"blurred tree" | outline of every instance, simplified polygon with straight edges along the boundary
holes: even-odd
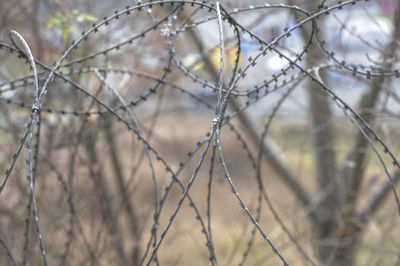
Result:
[[[48,109],[37,110],[28,104],[34,94],[32,90],[18,91],[15,97],[2,97],[16,87],[32,86],[31,76],[25,77],[22,70],[13,63],[2,66],[0,93],[2,99],[0,123],[4,121],[3,131],[11,132],[16,144],[0,151],[3,158],[11,158],[12,168],[28,135],[35,133],[35,145],[28,147],[29,152],[35,151],[33,163],[30,157],[25,160],[33,169],[29,176],[51,176],[54,171],[63,188],[65,203],[47,190],[52,181],[35,181],[36,190],[43,194],[43,202],[60,202],[64,209],[52,217],[49,210],[43,214],[47,232],[62,233],[51,227],[54,218],[59,224],[68,224],[61,241],[54,236],[48,257],[61,258],[61,266],[72,262],[71,253],[82,263],[100,264],[99,259],[120,265],[143,265],[152,263],[159,264],[157,250],[184,200],[187,196],[205,235],[211,265],[218,265],[211,235],[210,204],[207,211],[208,229],[189,193],[191,182],[186,185],[177,177],[195,152],[190,152],[184,162],[167,162],[150,143],[160,115],[165,92],[161,93],[155,101],[148,100],[158,89],[169,85],[182,93],[178,95],[171,93],[167,99],[170,106],[184,103],[184,92],[213,110],[211,104],[188,90],[195,84],[201,83],[204,88],[210,86],[207,79],[202,83],[199,73],[207,72],[211,84],[218,84],[222,59],[225,59],[223,75],[242,73],[235,68],[255,61],[251,53],[262,51],[266,41],[256,40],[226,40],[224,45],[209,48],[199,29],[202,22],[215,19],[214,4],[210,10],[214,16],[194,16],[201,9],[184,8],[181,2],[161,6],[161,3],[150,3],[135,13],[135,24],[123,20],[125,15],[118,12],[98,20],[102,12],[117,4],[110,1],[92,1],[85,3],[94,9],[83,12],[69,8],[78,2],[70,1],[24,0],[17,5],[0,0],[0,33],[13,26],[31,41],[31,47],[40,67],[39,84],[43,84],[50,67],[40,63],[53,61],[72,42],[73,51],[56,73],[52,88],[45,98]],[[249,137],[238,136],[238,140],[252,142],[277,176],[281,179],[298,203],[307,214],[311,225],[313,238],[312,244],[319,265],[353,265],[367,224],[379,210],[400,179],[400,172],[396,163],[391,174],[393,180],[387,180],[369,200],[363,198],[361,185],[365,182],[368,163],[369,138],[375,138],[372,134],[359,130],[349,139],[345,157],[340,161],[332,99],[324,88],[329,86],[329,75],[320,66],[327,54],[314,34],[317,26],[316,19],[300,27],[302,43],[306,45],[308,37],[313,36],[303,58],[289,59],[284,56],[291,48],[276,45],[270,49],[300,71],[306,78],[308,115],[311,126],[312,151],[315,194],[302,183],[299,176],[288,163],[276,141],[267,133],[266,126],[261,125],[258,118],[242,109],[254,104],[244,85],[238,83],[237,90],[245,96],[246,103],[231,94],[226,109],[242,110],[236,114]],[[15,226],[10,226],[10,236],[25,223],[25,239],[16,239],[10,246],[23,247],[21,254],[23,265],[41,264],[41,259],[30,254],[34,253],[29,236],[34,235],[33,224],[39,225],[37,211],[33,209],[31,192],[27,220],[23,214],[14,212],[12,199],[1,209]],[[368,88],[361,97],[357,110],[364,122],[372,126],[377,120],[376,105],[385,91],[383,76],[365,78]],[[381,62],[374,62],[374,68],[395,71],[400,35],[400,2],[398,0],[389,44],[383,50]],[[179,185],[181,201],[176,205],[167,206],[174,210],[165,223],[169,225],[160,233],[160,212],[175,181]],[[34,132],[23,133],[30,125],[20,126],[22,119],[7,107],[12,103],[26,109],[22,116],[38,111],[37,127]],[[338,4],[324,1],[287,1],[292,5],[299,5],[311,15],[326,12],[328,5]],[[6,195],[22,205],[28,194],[25,185],[18,178],[14,185],[18,188]],[[71,39],[86,38],[89,32],[75,32],[73,26],[92,25],[97,39],[77,44]],[[160,192],[156,175],[157,171],[172,175],[172,182]],[[245,33],[247,21],[239,24],[240,19],[222,12],[225,21]],[[290,11],[291,23],[282,22],[282,27],[307,19],[291,6]],[[210,200],[214,160],[217,144],[216,139],[209,169],[208,200]],[[120,131],[116,121],[123,123],[138,140],[130,141]],[[1,260],[16,263],[2,233],[0,242],[9,257]],[[186,37],[175,40],[172,24],[178,21]],[[135,180],[146,177],[154,182],[141,190],[135,187]],[[179,143],[165,153],[174,160],[183,140],[173,134]],[[28,58],[14,47],[2,41],[7,53],[20,53],[20,57]],[[61,39],[44,31],[47,23],[47,30],[61,29]],[[245,4],[237,1],[229,1],[221,4],[232,8]],[[393,9],[391,0],[378,3],[387,11]],[[314,264],[293,237],[292,241],[309,262]],[[23,77],[6,82],[11,70]],[[178,51],[180,47],[191,52],[184,55],[180,65]],[[22,175],[23,164],[16,164],[17,177]],[[253,26],[262,25],[265,15],[261,14]],[[127,51],[111,58],[106,55],[123,49]],[[274,73],[286,75],[285,71],[273,72],[271,81],[278,80]],[[9,160],[0,163],[2,169],[9,169]],[[282,34],[287,31],[274,28],[271,34]],[[193,167],[193,181],[201,163]],[[221,86],[226,90],[232,85],[225,80]],[[164,139],[159,138],[159,150],[163,149]],[[305,59],[303,66],[293,62],[299,59]],[[175,172],[171,171],[175,163],[181,167]],[[151,75],[135,71],[143,70],[152,71]],[[249,5],[245,11],[255,10],[254,5]],[[205,143],[204,139],[196,143],[198,148]],[[120,66],[135,67],[134,72]],[[263,185],[260,177],[258,185],[260,192]],[[315,204],[314,199],[322,192],[322,196]],[[40,249],[45,258],[45,248],[40,244]],[[84,199],[78,205],[74,197]],[[242,210],[250,210],[240,201]],[[71,107],[72,111],[54,108]],[[134,74],[146,81],[133,79]],[[189,76],[190,82],[179,79]],[[91,231],[91,240],[84,234]],[[221,48],[226,52],[221,60]],[[138,113],[131,110],[139,105]],[[85,177],[76,181],[75,175]],[[262,167],[253,162],[256,170]],[[246,261],[246,251],[241,263]],[[148,169],[143,166],[147,159]],[[361,207],[360,200],[367,202]],[[0,226],[7,228],[6,221]]]

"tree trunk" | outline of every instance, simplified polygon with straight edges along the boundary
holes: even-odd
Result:
[[[312,143],[314,159],[315,176],[318,191],[326,191],[326,197],[316,207],[312,213],[316,219],[311,219],[314,228],[315,250],[322,264],[327,264],[332,256],[335,247],[332,243],[337,242],[337,237],[339,210],[339,206],[337,194],[337,173],[335,143],[335,131],[333,123],[333,118],[330,99],[327,93],[321,90],[320,85],[309,78],[307,87],[310,110],[309,115],[312,131]],[[319,46],[314,35],[312,42],[308,48],[308,52],[306,58],[306,68],[309,69],[321,63],[321,59],[325,58],[325,54]],[[305,44],[310,37],[312,30],[312,25],[310,24],[301,28],[302,36]],[[310,11],[317,9],[321,1],[313,1],[305,4],[305,8]],[[320,75],[322,79],[325,80],[323,71]]]
[[[318,84],[309,79],[308,90],[308,94],[310,110],[310,119],[312,130],[312,140],[315,166],[316,179],[319,191],[327,190],[327,195],[316,208],[314,212],[318,218],[314,224],[315,228],[316,250],[321,262],[326,263],[333,251],[334,246],[330,244],[336,237],[338,225],[338,199],[336,193],[337,182],[336,181],[336,161],[334,128],[332,118],[332,113],[330,100],[328,95],[322,91]],[[324,57],[323,53],[319,47],[315,44],[311,44],[307,60],[308,69],[315,65],[314,61]]]
[[[339,230],[338,241],[338,245],[332,259],[332,265],[353,265],[356,251],[359,244],[362,233],[362,228],[368,221],[370,217],[377,208],[376,202],[382,203],[383,199],[379,200],[379,196],[384,197],[384,194],[378,194],[377,200],[372,200],[371,205],[367,205],[366,211],[360,214],[356,213],[356,205],[364,175],[366,164],[366,152],[368,148],[368,143],[364,136],[361,132],[357,132],[355,136],[354,146],[346,157],[342,173],[342,179],[344,184],[341,185],[341,220],[343,221]],[[379,98],[380,92],[384,90],[385,83],[378,78],[374,78],[370,84],[370,88],[362,97],[359,107],[360,114],[365,121],[370,124],[374,122],[374,115],[368,111],[374,108]],[[396,43],[400,36],[400,14],[399,10],[400,4],[398,0],[395,15],[394,24],[395,28],[393,33],[391,42],[388,46],[383,55],[383,62],[381,68],[389,70],[393,68],[391,60],[395,55],[397,46]],[[399,174],[397,171],[393,178],[395,184],[399,179]],[[390,191],[386,189],[386,194]],[[385,192],[385,189],[380,192]]]
[[[114,179],[117,183],[117,188],[122,199],[124,208],[128,216],[128,219],[131,236],[132,236],[134,241],[134,245],[130,255],[130,265],[134,266],[138,266],[140,261],[140,237],[139,218],[137,213],[137,209],[128,192],[123,172],[122,163],[118,151],[115,134],[113,134],[112,129],[113,128],[112,123],[113,122],[110,117],[106,117],[105,122],[103,126],[106,134],[105,133],[106,137],[110,150],[111,161],[114,172]]]

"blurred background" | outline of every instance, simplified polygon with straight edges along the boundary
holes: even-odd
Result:
[[[400,265],[399,188],[399,126],[400,104],[398,58],[400,31],[399,2],[394,0],[358,1],[220,1],[224,44],[222,57],[215,1],[125,1],[21,0],[17,2],[0,1],[0,236],[0,265],[277,265],[283,262],[268,244],[269,239],[290,265]],[[35,93],[32,71],[20,42],[11,42],[9,30],[15,30],[23,36],[36,60],[39,87],[43,86],[53,66],[57,66],[56,74],[49,83],[39,112],[32,111]],[[222,116],[220,145],[223,161],[219,155],[215,127],[215,112],[221,107],[218,97],[220,70],[223,74],[222,87],[229,95]]]

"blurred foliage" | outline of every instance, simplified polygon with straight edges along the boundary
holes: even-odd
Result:
[[[97,21],[97,17],[87,13],[81,13],[75,9],[71,11],[73,12],[67,13],[63,13],[59,11],[55,13],[55,15],[51,17],[50,18],[47,22],[47,26],[46,24],[47,29],[51,29],[53,27],[57,27],[61,28],[61,35],[64,42],[68,42],[69,35],[72,31],[72,26],[74,22],[78,23],[82,23],[87,21],[90,22],[90,21],[95,22]]]

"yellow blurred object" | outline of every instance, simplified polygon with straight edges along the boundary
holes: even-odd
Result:
[[[232,66],[234,66],[236,61],[237,57],[238,48],[233,45],[233,43],[229,43],[225,46],[224,53],[224,71],[227,71],[227,65]],[[219,46],[212,51],[210,55],[210,59],[214,67],[219,70],[221,66],[220,64],[221,60],[221,54]],[[239,60],[239,65],[241,62],[241,57]]]
[[[191,54],[189,55],[188,55],[184,58],[183,58],[182,62],[184,67],[188,68],[195,71],[200,69],[204,66],[204,62],[202,61],[200,61],[200,56],[198,55]]]
[[[234,67],[237,57],[238,48],[233,45],[233,43],[229,43],[225,46],[224,53],[225,53],[224,60],[224,72],[227,71],[228,67]],[[182,62],[184,66],[190,68],[195,71],[204,68],[204,61],[200,59],[200,56],[191,54],[185,57]],[[221,55],[219,46],[210,51],[209,58],[214,67],[218,70],[220,69],[220,64],[221,60],[220,55]],[[241,63],[242,57],[239,58],[239,64]]]

